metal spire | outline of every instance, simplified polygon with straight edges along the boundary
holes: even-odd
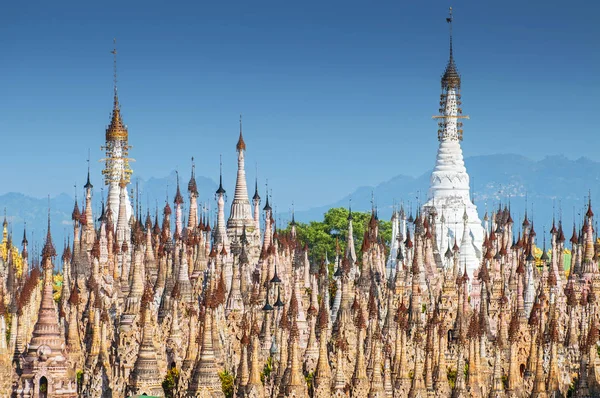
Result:
[[[84,187],[84,188],[88,189],[92,189],[93,187],[93,186],[90,181],[90,150],[88,147],[87,169],[87,181]]]
[[[449,58],[444,74],[442,78],[442,88],[446,88],[446,89],[451,87],[459,89],[460,87],[460,76],[456,67],[455,62],[453,56],[453,42],[452,21],[453,23],[452,6],[449,9],[449,15],[446,19],[446,21],[449,25]]]
[[[453,18],[452,11],[452,7],[449,7],[449,15],[446,19],[446,20],[449,25],[449,37],[450,49],[449,47],[450,53],[450,60],[453,60],[453,51],[452,32],[452,26]]]
[[[216,192],[217,195],[220,195],[225,193],[226,192],[223,187],[222,184],[222,156],[220,153],[220,180],[218,189]]]
[[[113,41],[114,46],[112,51],[111,52],[113,55],[113,68],[114,90],[114,101],[115,109],[119,107],[118,97],[117,86],[117,55],[116,42],[116,38],[114,38]]]
[[[240,127],[239,138],[238,142],[236,146],[237,151],[244,151],[246,150],[246,146],[244,140],[243,141],[242,128],[242,116],[240,113],[240,120],[239,118]]]

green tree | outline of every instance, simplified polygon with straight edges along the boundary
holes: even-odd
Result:
[[[222,390],[226,398],[231,398],[233,397],[234,389],[234,376],[226,369],[219,373],[219,377],[221,381],[222,386]]]
[[[265,380],[269,378],[272,372],[273,368],[273,361],[271,356],[269,356],[260,374],[260,378],[263,385],[265,384]]]
[[[83,383],[83,371],[81,370],[77,370],[76,374],[76,378],[78,389],[81,389],[81,387]]]
[[[338,239],[342,253],[345,249],[347,244],[348,216],[348,209],[341,207],[329,209],[325,214],[322,221],[312,221],[308,223],[297,223],[296,228],[298,238],[303,242],[307,243],[310,250],[311,261],[319,261],[325,258],[326,252],[331,260],[334,255],[336,238]],[[358,256],[362,255],[358,251],[361,246],[365,231],[371,218],[371,212],[362,212],[352,211],[353,225],[353,236]],[[391,241],[392,230],[391,221],[379,220],[379,234],[382,240],[388,248]],[[289,225],[284,231],[288,232],[291,228]]]
[[[173,367],[167,371],[167,373],[162,383],[162,387],[165,394],[165,398],[174,398],[176,391],[179,379],[179,372],[177,368]]]

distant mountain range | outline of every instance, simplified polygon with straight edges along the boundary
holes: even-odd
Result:
[[[561,208],[563,221],[569,232],[575,215],[576,222],[580,219],[578,215],[587,203],[585,199],[591,190],[592,199],[598,198],[597,207],[600,216],[600,163],[584,158],[572,160],[562,156],[550,156],[538,161],[514,154],[498,154],[472,157],[465,160],[473,189],[475,201],[482,219],[486,209],[497,208],[499,201],[507,204],[509,196],[514,219],[520,223],[524,213],[527,198],[529,218],[533,218],[540,239],[544,225],[549,231],[554,213],[558,217]],[[351,197],[353,210],[370,210],[372,194],[377,204],[380,218],[387,218],[391,216],[393,204],[403,202],[406,210],[415,212],[419,196],[421,203],[426,200],[430,171],[418,177],[400,175],[374,186],[364,186],[328,205],[296,212],[296,220],[301,221],[319,220],[330,207],[348,206]],[[28,239],[31,244],[42,245],[47,227],[48,198],[32,198],[17,192],[0,195],[0,209],[4,207],[18,247],[22,238],[23,222],[27,222]],[[149,206],[153,215],[156,205],[163,208],[168,186],[170,202],[172,202],[176,184],[176,174],[173,170],[166,178],[139,179],[140,203],[144,213]],[[54,242],[60,254],[64,238],[72,234],[71,212],[73,208],[74,198],[65,193],[49,199],[50,204]],[[218,184],[209,177],[196,176],[200,193],[215,192]],[[100,211],[100,182],[95,186],[94,214],[97,219]],[[180,180],[182,192],[186,198],[188,175]]]
[[[563,222],[569,232],[572,225],[574,213],[577,223],[579,219],[578,214],[587,203],[585,199],[591,190],[592,199],[598,198],[597,206],[600,210],[600,163],[583,157],[573,161],[563,156],[550,156],[538,161],[514,154],[498,154],[471,157],[464,160],[471,179],[472,193],[481,217],[485,214],[486,209],[491,210],[497,207],[499,202],[506,203],[510,200],[511,208],[515,222],[518,218],[520,223],[525,211],[526,201],[528,205],[528,216],[534,219],[539,238],[544,227],[549,231],[554,213],[558,219],[561,209]],[[348,206],[351,198],[353,210],[370,210],[373,194],[381,218],[389,218],[392,212],[393,204],[403,202],[407,213],[410,206],[415,211],[419,197],[421,203],[426,202],[431,170],[418,177],[399,175],[375,186],[360,187],[350,194],[331,204],[296,213],[296,219],[302,221],[318,219],[331,207]]]

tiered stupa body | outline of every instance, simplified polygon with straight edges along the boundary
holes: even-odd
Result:
[[[248,255],[252,263],[258,259],[260,240],[260,232],[256,225],[255,219],[252,213],[248,194],[245,170],[245,157],[246,145],[243,138],[241,120],[240,118],[240,133],[236,149],[238,156],[238,161],[236,185],[229,218],[227,222],[227,234],[232,248],[238,252],[241,248],[239,244],[240,238],[245,231],[246,237],[248,241]]]
[[[435,165],[430,180],[430,187],[428,193],[428,200],[423,207],[424,211],[437,216],[436,225],[436,241],[439,252],[444,252],[452,243],[455,236],[460,242],[465,235],[470,242],[461,242],[461,246],[468,244],[473,250],[461,251],[461,263],[465,262],[470,276],[479,265],[484,232],[475,206],[471,199],[469,177],[465,166],[460,142],[463,136],[461,119],[468,117],[462,115],[460,90],[461,80],[454,61],[451,36],[450,41],[450,57],[444,74],[441,81],[442,91],[440,99],[440,115],[435,117],[439,122],[438,136],[439,144]],[[464,235],[464,224],[470,230]],[[466,225],[464,221],[465,212],[467,217]]]
[[[31,339],[26,350],[19,359],[19,377],[14,386],[13,396],[25,398],[32,397],[77,397],[75,379],[70,371],[64,339],[60,327],[52,290],[53,282],[53,265],[52,260],[56,255],[51,236],[49,218],[46,242],[42,251],[42,262],[43,268],[42,291],[37,320],[34,326]]]

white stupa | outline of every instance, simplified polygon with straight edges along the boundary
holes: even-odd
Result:
[[[130,167],[129,149],[132,147],[128,145],[128,130],[122,119],[117,88],[117,55],[116,47],[112,52],[114,59],[114,94],[113,109],[110,123],[106,130],[106,140],[105,144],[102,148],[106,151],[105,167],[102,172],[105,178],[105,184],[108,185],[108,197],[107,206],[112,212],[114,225],[116,230],[121,198],[121,182],[129,184],[132,171]],[[133,209],[130,200],[127,189],[124,189],[126,224],[133,214]]]
[[[461,265],[466,264],[467,271],[472,276],[475,269],[479,267],[484,236],[484,231],[475,206],[471,200],[469,178],[464,162],[460,141],[463,139],[462,120],[469,117],[462,115],[460,90],[461,80],[457,70],[453,56],[452,39],[452,14],[447,20],[450,24],[450,57],[441,81],[442,91],[440,102],[439,116],[433,117],[439,121],[438,137],[439,143],[435,166],[431,176],[427,202],[423,206],[423,212],[436,214],[436,234],[437,246],[440,253],[444,253],[448,247],[453,247],[455,238],[460,249]]]

